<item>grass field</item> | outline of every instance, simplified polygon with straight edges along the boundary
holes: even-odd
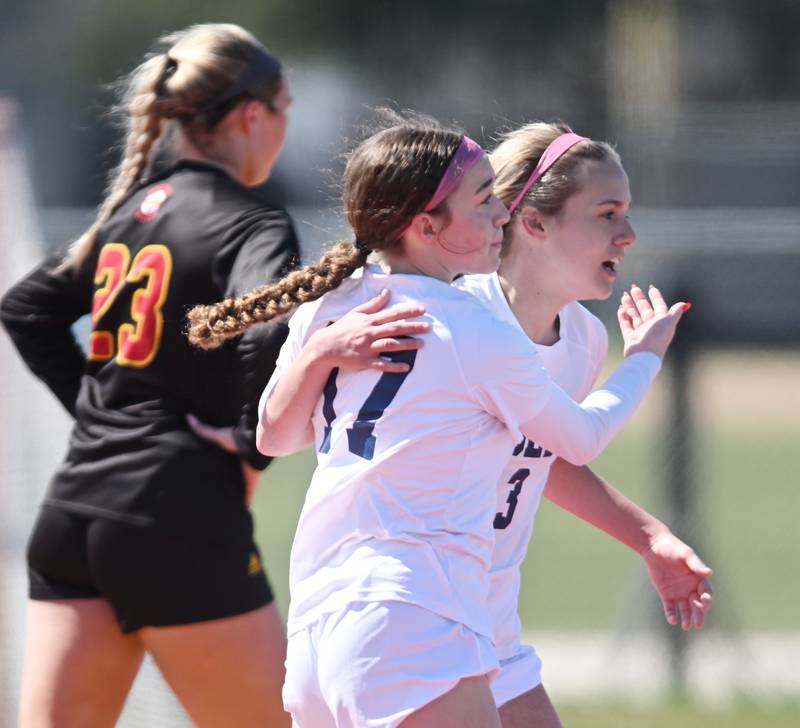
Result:
[[[798,555],[796,531],[800,502],[794,456],[799,433],[781,432],[761,439],[744,432],[699,433],[697,447],[699,456],[695,524],[689,533],[681,534],[716,571],[715,586],[717,602],[709,623],[729,629],[800,630],[800,583],[792,554]],[[622,612],[630,619],[632,605],[623,603],[650,593],[644,570],[635,554],[545,501],[539,514],[533,544],[523,570],[522,614],[525,624],[574,629],[601,628],[613,625]],[[632,430],[624,434],[596,464],[596,470],[639,503],[669,522],[658,476],[659,436],[653,432]],[[655,601],[648,605],[657,616]],[[647,623],[646,615],[639,615],[641,624]]]
[[[591,703],[576,705],[559,705],[558,710],[564,724],[570,728],[764,728],[796,728],[800,723],[800,705],[793,703],[781,705],[760,705],[747,702],[738,702],[723,709],[713,709],[700,707],[691,703],[677,702],[666,702],[656,706],[638,707],[621,704],[603,704]]]

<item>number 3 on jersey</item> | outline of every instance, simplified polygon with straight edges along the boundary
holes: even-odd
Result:
[[[118,365],[141,368],[149,366],[159,349],[163,328],[163,317],[162,308],[166,299],[172,270],[172,258],[169,249],[163,245],[146,245],[136,255],[130,264],[130,250],[122,243],[108,243],[100,250],[94,281],[96,286],[92,309],[92,321],[95,326],[112,305],[125,283],[144,284],[134,292],[130,306],[130,311],[133,322],[121,324],[115,332],[97,329],[91,333],[88,359],[92,361],[108,361],[115,357]]]
[[[400,373],[383,372],[356,416],[352,427],[347,429],[348,447],[353,454],[368,460],[373,459],[376,442],[373,432],[376,423],[397,394],[402,384],[413,368],[418,350],[393,351],[383,355],[392,361],[404,363],[409,366],[408,371]],[[323,399],[322,412],[326,422],[323,438],[319,451],[325,453],[329,452],[332,424],[336,416],[333,404],[337,392],[336,381],[339,369],[335,368],[331,372],[323,391]]]
[[[500,530],[507,528],[511,523],[517,504],[520,493],[524,482],[530,474],[530,470],[526,468],[521,468],[514,473],[508,483],[515,486],[509,493],[506,500],[508,507],[506,513],[496,513],[493,525],[495,529]]]

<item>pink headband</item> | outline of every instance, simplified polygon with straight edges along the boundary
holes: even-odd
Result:
[[[429,212],[434,209],[455,190],[464,175],[484,156],[485,152],[479,144],[465,135],[461,143],[450,162],[433,196],[424,208],[423,212]]]
[[[579,142],[584,141],[588,141],[588,138],[572,133],[566,133],[559,136],[550,143],[541,156],[537,164],[526,183],[511,203],[508,208],[509,213],[513,213],[533,184],[545,174],[562,155]]]

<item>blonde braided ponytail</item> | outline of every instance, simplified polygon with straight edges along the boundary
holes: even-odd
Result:
[[[111,177],[106,194],[94,222],[70,247],[62,267],[77,270],[86,258],[95,244],[99,230],[126,197],[146,175],[151,165],[153,150],[161,134],[163,117],[160,111],[157,90],[163,83],[163,79],[170,67],[169,58],[165,53],[148,59],[131,74],[127,92],[120,108],[126,115],[128,129],[124,148],[120,162]]]

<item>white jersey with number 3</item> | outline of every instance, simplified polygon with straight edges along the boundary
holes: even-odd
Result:
[[[513,447],[497,486],[497,501],[494,523],[496,540],[492,558],[489,606],[494,628],[494,637],[499,660],[511,657],[519,648],[521,627],[518,610],[521,575],[520,571],[533,531],[535,517],[554,456],[550,451],[536,442],[523,437]],[[536,345],[542,361],[553,380],[576,401],[581,401],[591,390],[606,360],[608,344],[607,333],[602,323],[578,302],[572,302],[559,312],[559,340],[551,346]],[[501,320],[520,327],[502,291],[497,274],[464,276],[455,283],[458,287],[476,296]]]

